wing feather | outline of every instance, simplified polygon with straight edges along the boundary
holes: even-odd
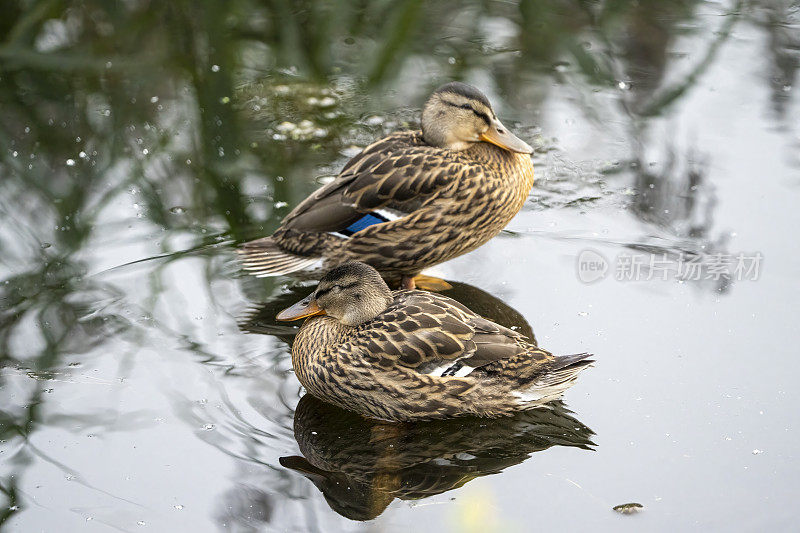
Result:
[[[419,133],[406,131],[393,134],[371,145],[348,162],[338,177],[308,197],[286,216],[282,223],[282,229],[304,232],[340,232],[365,214],[381,208],[390,209],[400,215],[408,215],[421,208],[427,201],[457,185],[463,177],[476,175],[482,171],[481,167],[456,152],[448,152],[425,145]]]
[[[370,354],[379,354],[381,366],[385,366],[388,359],[400,366],[412,368],[424,374],[466,376],[475,369],[507,360],[526,352],[532,345],[520,334],[475,314],[459,303],[442,295],[420,291],[397,291],[394,303],[374,321],[365,324],[358,333],[354,342],[363,343]]]

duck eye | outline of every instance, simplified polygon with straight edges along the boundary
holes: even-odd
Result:
[[[309,296],[309,298],[314,299],[319,299],[321,298],[332,290],[331,288],[319,288]]]
[[[457,106],[460,108],[465,109],[471,111],[473,111],[473,107],[468,104],[462,104]]]

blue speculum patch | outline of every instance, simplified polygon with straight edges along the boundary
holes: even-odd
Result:
[[[372,225],[383,223],[388,221],[388,219],[377,213],[368,213],[350,225],[345,229],[340,232],[349,237],[355,233],[364,229]]]

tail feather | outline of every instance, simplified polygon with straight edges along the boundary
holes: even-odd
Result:
[[[580,372],[594,363],[594,360],[588,359],[592,354],[585,353],[562,356],[556,356],[553,367],[543,376],[534,382],[534,386],[539,387],[557,387],[561,386],[565,389],[572,385]]]
[[[552,370],[560,370],[582,361],[591,364],[593,360],[585,361],[594,354],[583,352],[583,353],[564,355],[556,355]]]
[[[523,407],[535,407],[561,397],[566,390],[573,385],[581,371],[593,364],[594,360],[588,358],[593,355],[588,353],[581,353],[572,355],[556,356],[548,372],[531,382],[527,388],[519,390],[515,393]]]
[[[253,241],[244,244],[238,251],[242,259],[242,267],[257,277],[265,277],[283,275],[308,269],[320,261],[321,257],[309,257],[297,255],[282,250],[271,238],[267,237]]]

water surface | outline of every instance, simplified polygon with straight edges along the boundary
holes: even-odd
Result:
[[[793,525],[800,475],[797,453],[799,253],[795,233],[800,221],[800,115],[797,73],[800,62],[800,5],[793,1],[491,2],[147,2],[18,0],[5,7],[0,27],[0,525],[10,531],[366,531],[691,530],[787,530]],[[271,320],[277,308],[310,290],[283,278],[258,280],[239,273],[234,245],[271,232],[286,213],[370,141],[394,130],[416,126],[419,109],[432,88],[455,78],[485,91],[503,122],[535,147],[536,184],[526,205],[503,234],[478,250],[434,269],[456,286],[452,295],[487,316],[535,335],[541,346],[557,353],[594,352],[597,362],[553,409],[498,421],[458,421],[395,427],[371,423],[304,397],[291,369],[288,346],[296,329]],[[611,507],[636,502],[643,510],[624,516]]]

